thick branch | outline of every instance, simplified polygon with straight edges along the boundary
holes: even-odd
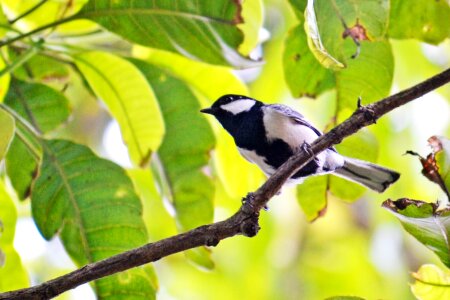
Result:
[[[259,229],[258,222],[259,212],[280,189],[288,178],[320,152],[342,141],[342,139],[373,123],[380,117],[394,109],[411,101],[445,84],[450,82],[450,69],[441,73],[419,84],[401,92],[364,107],[359,107],[351,117],[326,134],[316,140],[309,149],[301,149],[285,163],[254,193],[250,193],[238,212],[226,220],[212,224],[199,227],[188,232],[167,238],[114,256],[98,262],[92,263],[65,275],[33,287],[0,294],[0,299],[48,299],[88,282],[138,266],[158,260],[163,257],[189,249],[204,245],[209,246],[216,246],[220,240],[239,234],[250,236],[256,235]]]

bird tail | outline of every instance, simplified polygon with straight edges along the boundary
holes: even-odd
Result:
[[[334,174],[336,175],[357,183],[373,190],[381,193],[382,192],[393,183],[399,179],[400,174],[394,171],[369,162],[363,161],[357,159],[345,157],[345,161],[343,166],[335,171]]]

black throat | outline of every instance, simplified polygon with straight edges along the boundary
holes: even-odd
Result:
[[[218,120],[234,139],[237,146],[243,148],[250,150],[256,150],[259,144],[267,142],[265,135],[265,130],[263,122],[263,112],[260,106],[256,105],[248,111],[240,113],[236,115],[226,111],[216,116]]]

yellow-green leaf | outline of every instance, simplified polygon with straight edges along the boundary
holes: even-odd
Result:
[[[243,31],[244,35],[244,39],[242,43],[239,47],[239,51],[244,54],[247,55],[256,47],[259,41],[259,33],[263,24],[264,15],[263,10],[263,5],[262,0],[247,0],[242,3],[242,15],[245,22],[237,26]]]
[[[232,69],[224,66],[217,66],[195,61],[179,55],[166,51],[135,46],[133,49],[134,56],[151,63],[168,71],[173,75],[187,83],[204,96],[208,98],[210,104],[216,99],[223,95],[228,93],[241,94],[248,94],[248,89],[244,83],[234,74]],[[214,77],[214,85],[209,81]]]
[[[3,102],[4,98],[7,93],[8,90],[11,77],[9,73],[10,72],[7,72],[0,77],[0,103]],[[0,70],[3,70],[6,66],[5,62],[3,58],[0,58]]]
[[[0,160],[1,162],[7,152],[10,144],[14,135],[15,128],[15,124],[14,120],[7,112],[0,108]]]
[[[411,286],[412,293],[416,296],[418,300],[429,300],[446,299],[450,299],[450,274],[449,270],[443,270],[434,265],[430,264],[425,264],[427,265],[422,265],[418,271],[411,275],[417,280]]]
[[[10,18],[12,20],[21,15],[34,8],[33,12],[21,18],[15,24],[24,32],[30,31],[36,28],[64,18],[72,15],[78,12],[89,0],[53,1],[31,0],[2,0],[2,4],[4,9]],[[95,24],[86,20],[82,20],[59,26],[58,31],[64,31],[69,30],[72,32],[83,32],[87,30],[91,30]]]
[[[3,182],[0,180],[0,292],[3,292],[27,287],[29,284],[28,276],[21,262],[21,260],[13,245],[15,233],[15,229],[17,218],[17,212],[12,200],[6,191]]]
[[[88,52],[76,56],[75,59],[77,65],[98,97],[106,104],[111,114],[119,123],[124,141],[128,148],[131,159],[137,165],[141,166],[145,165],[148,161],[152,152],[156,151],[161,143],[165,131],[160,109],[158,103],[152,90],[142,73],[131,63],[119,57],[103,52]]]
[[[305,214],[308,221],[312,222],[325,213],[327,206],[328,176],[315,176],[307,178],[302,184],[297,186],[297,198],[300,205],[302,209]]]

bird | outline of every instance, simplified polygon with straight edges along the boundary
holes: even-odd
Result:
[[[228,94],[220,97],[208,108],[201,109],[200,112],[214,116],[221,125],[233,138],[239,152],[246,160],[255,164],[269,177],[300,148],[311,144],[323,133],[315,127],[300,113],[286,105],[278,104],[267,104],[252,98],[241,95]],[[380,193],[385,191],[390,185],[399,179],[400,173],[373,163],[341,155],[333,146],[322,152],[291,176],[286,182],[292,184],[301,184],[306,177],[318,175],[332,174],[354,182]]]

